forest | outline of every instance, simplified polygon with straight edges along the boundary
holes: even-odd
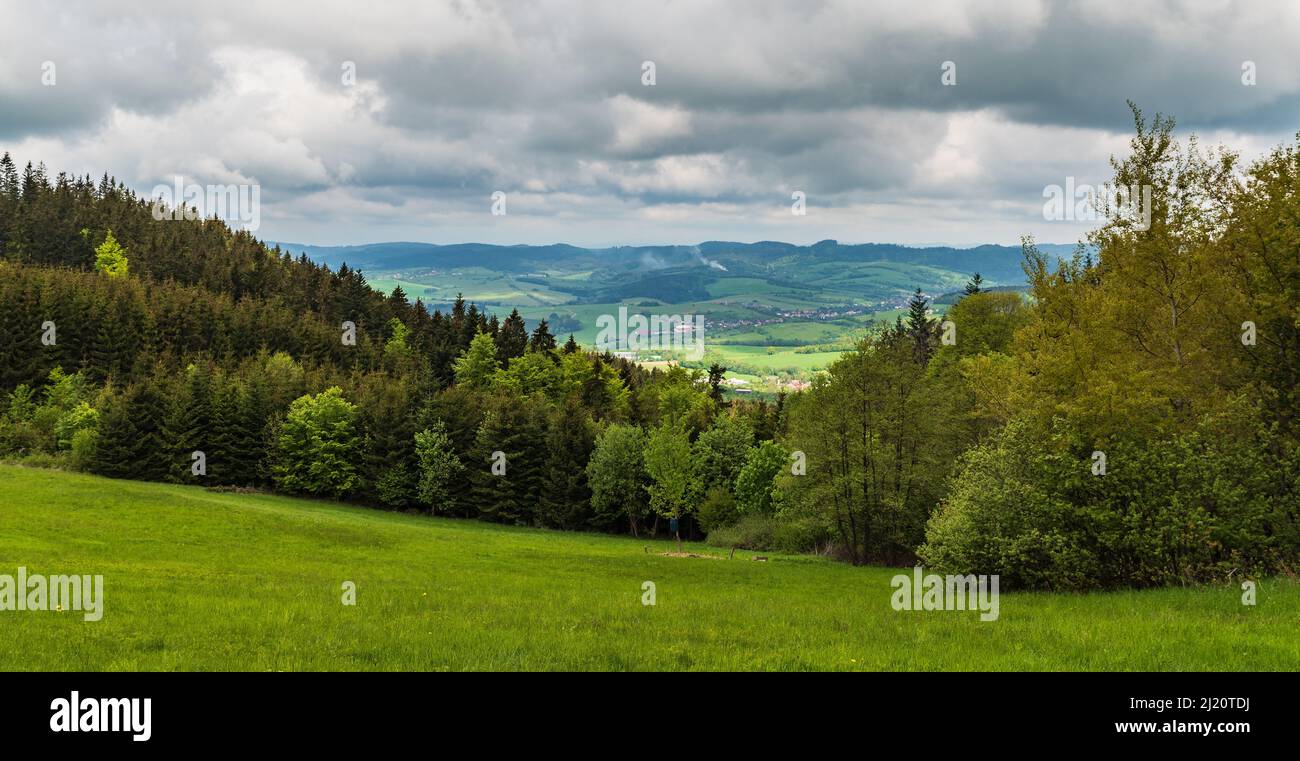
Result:
[[[1300,139],[1246,165],[1235,152],[1175,138],[1173,120],[1136,111],[1130,154],[1112,160],[1116,185],[1152,188],[1150,225],[1113,214],[1065,261],[1022,244],[1030,294],[983,290],[975,279],[939,321],[918,290],[906,318],[872,328],[803,392],[768,400],[733,398],[720,385],[724,369],[647,368],[554,336],[545,320],[530,332],[517,312],[499,321],[460,299],[445,313],[408,298],[400,287],[382,294],[346,263],[332,269],[265,244],[216,220],[155,219],[147,200],[105,175],[98,181],[0,161],[0,458],[124,478],[310,495],[399,510],[558,529],[665,535],[670,521],[718,546],[833,555],[855,564],[923,564],[945,573],[1001,574],[1004,588],[1079,589],[1174,585],[1295,571],[1300,554],[1300,453],[1295,417],[1300,355]]]

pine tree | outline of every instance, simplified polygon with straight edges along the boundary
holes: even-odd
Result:
[[[542,319],[532,334],[529,341],[529,350],[534,351],[548,352],[555,349],[557,345],[556,339],[550,332],[547,320]]]
[[[42,353],[45,348],[41,341],[45,319],[39,308],[36,284],[25,278],[11,278],[7,272],[0,279],[0,298],[5,306],[0,311],[0,388],[12,388],[22,383],[37,384],[43,375],[43,362]],[[55,327],[67,329],[65,325]]]
[[[109,230],[104,241],[95,251],[95,268],[109,277],[126,277],[128,273],[128,261],[125,249],[119,245],[111,230]]]
[[[982,277],[977,271],[966,285],[964,291],[964,295],[973,295],[981,292]]]
[[[410,406],[411,401],[405,382],[382,375],[368,378],[359,396],[359,421],[365,443],[363,474],[369,495],[383,504],[398,508],[411,504],[415,500],[417,475],[414,449],[415,419]]]
[[[461,327],[460,344],[461,351],[466,350],[478,334],[486,331],[480,329],[480,324],[481,316],[475,304],[471,303],[465,313]]]
[[[528,336],[523,319],[515,308],[506,320],[502,323],[496,340],[499,362],[504,366],[508,366],[510,360],[523,355],[528,347]]]
[[[135,476],[132,447],[136,439],[136,430],[130,413],[130,402],[134,389],[123,392],[105,394],[101,405],[96,443],[89,467],[93,473],[113,478],[130,478]]]
[[[241,485],[252,485],[269,481],[268,444],[268,430],[271,425],[274,412],[267,383],[260,375],[249,380],[237,398],[236,419],[237,423],[229,429],[232,471],[231,477],[234,483]]]
[[[211,432],[209,438],[210,450],[206,450],[207,481],[214,484],[240,484],[239,475],[242,471],[239,448],[242,439],[239,391],[238,385],[228,379],[219,379],[214,385],[212,400]]]
[[[165,396],[151,379],[132,386],[120,393],[107,396],[101,413],[97,443],[91,463],[92,472],[109,477],[159,481],[167,480],[172,474],[175,459],[173,445],[165,429],[168,412]]]
[[[925,364],[934,353],[936,336],[935,327],[928,315],[928,300],[918,287],[909,303],[909,310],[906,331],[912,341],[914,359],[921,364]]]
[[[170,406],[168,429],[176,445],[171,464],[171,472],[174,479],[183,483],[207,483],[213,480],[206,475],[195,477],[192,472],[192,453],[198,451],[204,454],[205,469],[210,468],[220,460],[215,437],[215,424],[213,379],[210,366],[205,361],[187,367],[183,394]]]
[[[481,333],[476,336],[463,356],[454,362],[455,380],[458,385],[473,389],[483,389],[489,386],[493,377],[499,368],[497,347],[490,335]]]
[[[540,522],[544,525],[564,529],[589,528],[592,518],[590,500],[591,496],[585,469],[594,448],[595,432],[588,413],[571,397],[551,417],[546,439],[546,458],[540,495],[539,512]]]
[[[727,370],[728,369],[717,363],[713,363],[708,369],[708,373],[707,377],[710,390],[710,397],[716,402],[720,403],[722,400],[722,393],[721,384]]]
[[[535,520],[546,448],[538,445],[545,439],[545,421],[537,404],[529,399],[498,398],[492,402],[477,433],[471,456],[465,463],[472,485],[470,502],[478,518],[491,521],[531,526]]]
[[[131,477],[139,480],[164,481],[173,475],[176,457],[176,439],[169,430],[167,424],[171,416],[171,399],[175,393],[161,381],[166,369],[158,368],[154,374],[141,383],[130,404],[130,412],[135,428],[136,438],[131,448],[134,472]],[[183,464],[188,468],[190,462],[187,451]]]

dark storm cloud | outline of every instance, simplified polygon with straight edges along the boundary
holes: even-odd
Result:
[[[173,22],[139,16],[128,19],[116,16],[108,7],[85,6],[79,11],[56,4],[6,2],[0,51],[0,138],[10,139],[97,128],[114,108],[154,114],[166,113],[184,103],[205,96],[214,85],[214,69],[207,55],[207,45],[198,41],[196,25],[181,20]]]
[[[519,208],[618,234],[617,216],[633,213],[686,226],[682,210],[701,203],[701,225],[797,224],[774,216],[795,189],[806,191],[828,225],[839,207],[845,226],[886,206],[891,220],[930,228],[937,219],[1003,221],[1010,230],[1037,207],[1042,187],[1076,173],[1103,182],[1107,159],[1132,126],[1125,100],[1176,116],[1183,128],[1240,136],[1257,149],[1283,140],[1300,128],[1300,74],[1293,41],[1300,36],[1300,10],[1290,3],[1044,2],[954,3],[721,1],[611,3],[552,0],[536,3],[476,1],[363,4],[333,1],[173,7],[110,2],[6,6],[6,43],[0,47],[0,140],[26,157],[115,172],[146,186],[175,173],[259,181],[295,218],[325,220],[339,230],[353,222],[363,238],[384,238],[385,208],[428,216],[477,212],[496,188],[532,197]],[[59,84],[43,88],[40,66],[55,60]],[[957,86],[940,84],[944,61],[956,63]],[[656,86],[642,85],[642,61],[656,64]],[[1244,87],[1241,66],[1251,61],[1258,84]],[[344,86],[344,64],[356,66],[356,86]],[[717,237],[755,237],[718,228]]]

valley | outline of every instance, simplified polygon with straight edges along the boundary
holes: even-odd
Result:
[[[766,393],[800,388],[875,325],[890,323],[905,313],[909,299],[919,287],[938,315],[976,272],[981,273],[984,288],[1017,290],[1025,286],[1018,246],[987,245],[966,249],[823,241],[808,247],[776,242],[749,243],[709,242],[693,246],[628,246],[593,250],[565,245],[540,246],[446,245],[391,243],[331,247],[280,242],[281,248],[331,266],[361,269],[370,285],[388,294],[399,286],[408,298],[447,312],[458,295],[503,320],[516,308],[532,330],[542,319],[562,342],[570,333],[581,346],[596,347],[598,317],[617,313],[620,306],[647,314],[700,314],[707,319],[704,357],[696,360],[657,351],[638,352],[637,359],[647,363],[676,361],[704,369],[715,362],[728,368],[728,387],[734,391]],[[1040,249],[1060,257],[1068,256],[1074,246],[1040,244]]]

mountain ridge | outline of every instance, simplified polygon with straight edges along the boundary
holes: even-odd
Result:
[[[990,243],[969,247],[941,246],[912,246],[890,243],[843,243],[833,240],[825,240],[806,246],[778,241],[705,241],[692,245],[661,245],[588,248],[565,243],[545,244],[495,244],[470,242],[445,244],[399,241],[336,246],[325,246],[279,241],[265,242],[334,268],[347,264],[352,269],[387,271],[430,266],[455,267],[483,267],[521,274],[563,264],[575,268],[653,271],[681,267],[704,266],[718,271],[733,272],[733,266],[741,268],[771,266],[791,257],[821,262],[838,259],[848,262],[894,262],[938,267],[971,273],[978,271],[986,278],[1005,283],[1023,282],[1020,247]],[[1068,257],[1077,244],[1038,243],[1039,249],[1059,257]]]

